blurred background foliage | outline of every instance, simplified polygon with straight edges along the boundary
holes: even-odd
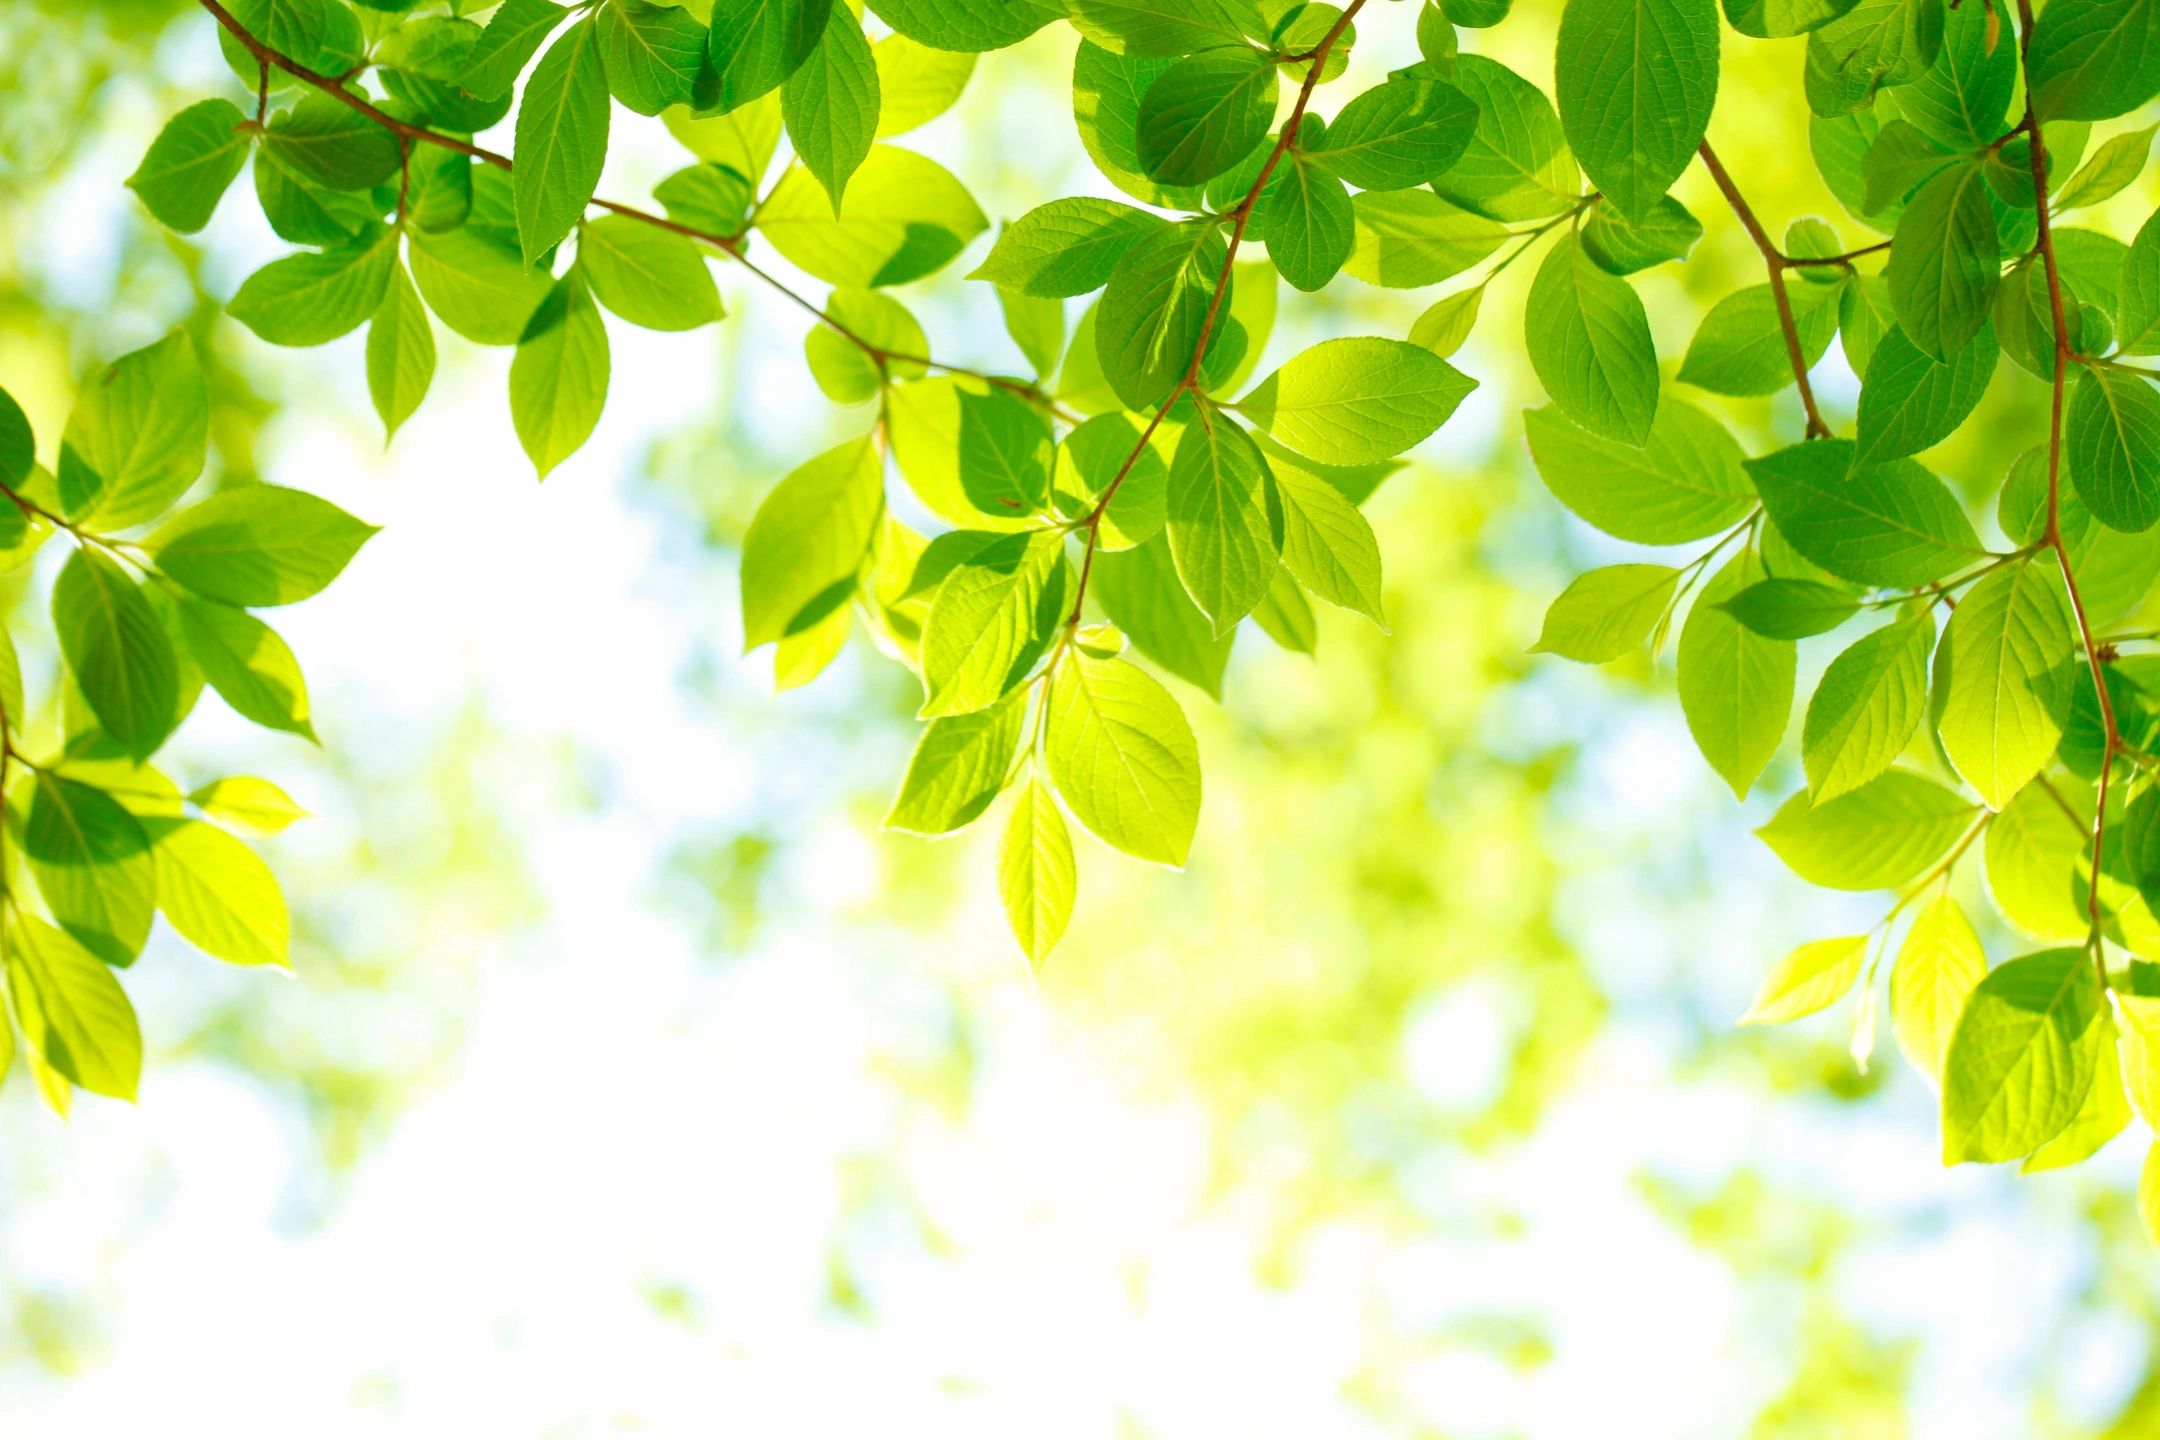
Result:
[[[389,528],[337,591],[300,611],[325,746],[202,723],[174,758],[207,774],[277,745],[276,773],[318,817],[266,847],[296,907],[295,979],[226,970],[158,941],[130,979],[153,1054],[139,1108],[87,1103],[63,1126],[19,1082],[0,1091],[0,1421],[84,1435],[214,1410],[228,1434],[672,1433],[1152,1436],[2144,1436],[2160,1431],[2160,1292],[2130,1209],[2131,1142],[2072,1172],[2028,1179],[1937,1166],[1931,1092],[1893,1053],[1858,1073],[1836,1019],[1743,1034],[1731,1023],[1777,953],[1869,915],[1864,899],[1809,892],[1747,833],[1799,779],[1793,758],[1742,808],[1694,756],[1664,672],[1630,662],[1593,673],[1526,657],[1546,597],[1620,548],[1564,516],[1530,469],[1517,417],[1539,394],[1516,335],[1529,266],[1502,277],[1460,362],[1482,388],[1369,506],[1387,562],[1391,636],[1331,613],[1315,661],[1241,642],[1219,711],[1190,693],[1208,787],[1194,863],[1172,875],[1082,845],[1083,906],[1039,981],[1010,952],[981,835],[936,846],[877,828],[914,730],[908,679],[858,645],[824,684],[774,700],[762,666],[737,659],[736,547],[770,483],[854,423],[808,392],[798,317],[736,286],[719,331],[617,334],[617,398],[592,446],[535,488],[496,400],[503,358],[449,342],[441,391],[386,455],[361,395],[356,338],[308,355],[269,351],[214,308],[274,244],[234,206],[198,244],[166,237],[119,185],[168,111],[222,82],[209,21],[180,0],[0,0],[0,377],[51,434],[80,376],[181,322],[212,361],[221,471],[288,477]],[[1091,183],[1069,116],[1070,32],[1055,27],[980,64],[963,104],[920,137],[1002,219]],[[1862,245],[1808,159],[1798,46],[1732,36],[1712,139],[1773,231],[1816,214]],[[1708,301],[1756,278],[1758,258],[1695,173],[1677,191],[1709,228],[1693,263],[1639,277],[1662,353],[1675,365]],[[1353,331],[1401,335],[1432,296],[1344,285],[1284,301],[1274,351]],[[2043,393],[2005,371],[1978,425],[1930,460],[1977,494],[2033,436]],[[1013,366],[991,299],[950,270],[907,296],[955,360]],[[1474,42],[1543,81],[1556,5],[1527,4]],[[1375,6],[1353,62],[1375,76],[1412,51],[1410,5]],[[1758,453],[1799,432],[1791,396],[1717,406]],[[610,158],[625,192],[674,163],[657,124]],[[6,593],[27,656],[49,642],[17,579]],[[1834,352],[1818,385],[1841,423],[1857,388]],[[2106,215],[2125,234],[2160,197],[2148,176]]]

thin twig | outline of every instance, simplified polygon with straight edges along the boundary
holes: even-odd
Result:
[[[2066,374],[2076,355],[2067,333],[2065,308],[2049,208],[2047,162],[2043,129],[2033,105],[2029,55],[2034,19],[2030,0],[2017,0],[2020,24],[2020,58],[2026,69],[2026,113],[2021,127],[2028,136],[2030,169],[2035,187],[2037,237],[2036,247],[2044,263],[2054,330],[2055,363],[2052,368],[2045,542],[2056,554],[2086,657],[2104,733],[2093,820],[2088,888],[2089,943],[2103,991],[2108,985],[2102,938],[2102,906],[2099,881],[2107,822],[2107,793],[2114,759],[2124,745],[2103,669],[2100,648],[2095,640],[2060,525],[2062,454]]]
[[[1294,142],[1314,89],[1320,83],[1328,54],[1366,0],[1351,0],[1319,43],[1309,52],[1310,66],[1289,115],[1253,183],[1237,206],[1222,217],[1232,219],[1232,232],[1213,289],[1213,293],[1186,370],[1155,411],[1138,440],[1078,528],[1086,530],[1082,564],[1073,607],[1065,627],[1067,636],[1079,623],[1103,516],[1170,409],[1188,392],[1195,392],[1214,328],[1229,290],[1233,267],[1256,202],[1286,152]]]
[[[1806,438],[1827,438],[1833,432],[1820,414],[1808,376],[1808,365],[1786,288],[1783,271],[1793,263],[1772,241],[1706,139],[1697,150],[1705,166],[1761,254],[1769,274],[1769,281],[1785,344],[1806,418]]]

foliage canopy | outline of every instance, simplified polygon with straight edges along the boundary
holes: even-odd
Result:
[[[2160,993],[2160,659],[2135,652],[2160,632],[2107,627],[2140,610],[2160,564],[2160,292],[2160,216],[2128,238],[2062,223],[2136,181],[2156,127],[2133,124],[2160,91],[2160,6],[2104,0],[1704,0],[1567,0],[1545,88],[1461,41],[1508,19],[1507,0],[1420,0],[1416,45],[1377,86],[1336,96],[1367,0],[869,0],[721,0],[680,6],[639,0],[201,0],[236,82],[173,116],[127,183],[168,228],[201,231],[244,171],[287,254],[245,279],[228,313],[271,345],[318,346],[365,327],[365,386],[389,435],[426,399],[441,327],[477,345],[511,347],[508,406],[524,450],[543,477],[591,436],[608,392],[610,325],[687,330],[722,320],[715,262],[811,314],[808,373],[860,429],[780,480],[750,526],[740,567],[745,648],[769,647],[782,689],[815,679],[857,630],[921,679],[923,729],[886,823],[941,836],[1004,806],[996,879],[1021,948],[1043,961],[1076,903],[1072,821],[1141,861],[1185,863],[1203,798],[1199,747],[1166,675],[1215,695],[1237,629],[1310,653],[1316,598],[1384,625],[1381,546],[1360,505],[1476,386],[1450,360],[1480,322],[1488,282],[1536,249],[1519,333],[1549,402],[1522,417],[1534,465],[1562,504],[1618,541],[1699,552],[1590,570],[1553,600],[1535,649],[1598,665],[1674,642],[1680,706],[1709,766],[1745,798],[1789,730],[1804,643],[1844,631],[1806,702],[1798,740],[1806,780],[1759,833],[1804,880],[1896,896],[1873,931],[1806,944],[1773,967],[1746,1021],[1791,1022],[1857,993],[1854,1054],[1873,1048],[1877,971],[1887,963],[1892,1033],[1941,1090],[1944,1158],[2057,1165],[2083,1158],[2155,1104]],[[52,586],[63,717],[50,746],[32,745],[18,665],[0,656],[0,782],[8,801],[5,985],[30,1068],[48,1095],[133,1092],[141,1044],[117,980],[158,911],[221,959],[281,963],[287,923],[274,879],[225,825],[276,828],[294,813],[268,781],[224,780],[183,797],[150,763],[205,684],[262,726],[312,735],[298,662],[254,610],[302,600],[331,582],[372,531],[311,495],[256,484],[185,503],[208,456],[205,378],[185,335],[116,360],[85,392],[48,468],[14,403],[0,404],[0,558],[18,565],[56,530],[76,546]],[[992,286],[1025,375],[949,364],[895,290],[945,271],[991,227],[964,181],[899,139],[955,102],[977,60],[1057,22],[1077,31],[1072,114],[1106,193],[1060,197],[1005,222],[968,278]],[[1727,31],[1789,48],[1818,169],[1846,218],[1797,217],[1775,238],[1706,139]],[[1761,261],[1760,277],[1716,303],[1668,374],[1634,277],[1689,260],[1705,227],[1669,190],[1699,163]],[[1410,290],[1462,278],[1407,333],[1326,339],[1258,373],[1281,297],[1343,282]],[[1998,377],[2045,394],[2049,422],[1976,511],[1920,458],[1979,417]],[[689,160],[635,203],[599,194],[612,130],[626,115],[661,118]],[[2005,921],[2047,948],[1990,967],[1949,879],[1976,852]],[[1789,444],[1751,456],[1704,396],[1796,401]],[[1836,434],[1810,378],[1836,343],[1861,383],[1849,435]],[[766,266],[763,247],[830,290],[814,299]],[[473,138],[509,124],[507,153]]]

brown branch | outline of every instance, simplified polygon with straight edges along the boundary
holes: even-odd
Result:
[[[1765,262],[1786,350],[1806,416],[1806,435],[1809,439],[1829,437],[1833,432],[1820,414],[1808,376],[1808,365],[1786,289],[1784,271],[1795,263],[1773,243],[1706,139],[1699,146],[1698,153],[1721,192],[1755,244]],[[1848,257],[1839,257],[1835,260],[1815,263],[1843,263]],[[1854,254],[1866,254],[1876,246]]]
[[[1295,138],[1315,87],[1320,83],[1328,55],[1366,0],[1351,0],[1323,38],[1310,51],[1294,58],[1311,62],[1291,112],[1250,188],[1234,209],[1225,213],[1232,221],[1232,232],[1188,367],[1158,407],[1136,443],[1079,527],[1086,531],[1081,572],[1072,609],[1065,628],[1068,634],[1079,624],[1103,515],[1170,409],[1188,392],[1196,392],[1212,334],[1229,289],[1234,264],[1257,200]]]
[[[784,296],[827,328],[865,353],[884,372],[891,363],[917,364],[968,377],[1011,391],[1055,411],[1057,407],[1038,386],[901,351],[892,351],[868,341],[780,279],[748,260],[742,250],[743,235],[703,230],[635,206],[596,196],[589,199],[590,206],[718,248],[760,281]],[[407,151],[414,142],[447,149],[506,172],[515,170],[511,156],[399,119],[347,87],[357,70],[341,78],[316,71],[286,56],[248,31],[219,0],[198,0],[205,10],[257,60],[267,78],[268,68],[276,68],[336,100],[395,135]]]
[[[2044,263],[2054,332],[2054,359],[2051,381],[2046,520],[2043,541],[2057,557],[2085,653],[2104,733],[2093,824],[2088,889],[2089,940],[2102,989],[2108,986],[2102,943],[2100,877],[2106,828],[2108,786],[2115,757],[2125,748],[2106,680],[2099,646],[2095,640],[2060,526],[2064,406],[2067,371],[2077,356],[2068,336],[2064,300],[2049,208],[2047,162],[2043,129],[2033,104],[2029,52],[2034,21],[2031,0],[2017,0],[2020,24],[2019,57],[2026,70],[2026,113],[2020,127],[2028,137],[2030,167],[2035,188],[2037,237],[2036,248]]]

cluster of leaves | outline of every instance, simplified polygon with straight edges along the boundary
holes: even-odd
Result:
[[[1762,833],[1803,876],[1826,886],[1905,892],[1874,933],[1804,947],[1776,970],[1749,1019],[1796,1019],[1861,986],[1858,1050],[1872,1043],[1874,972],[1911,909],[1889,985],[1898,1037],[1943,1090],[1947,1158],[2063,1163],[2089,1154],[2160,1088],[2139,1028],[2160,971],[2108,953],[2160,954],[2160,796],[2151,791],[2160,673],[2092,626],[2136,609],[2160,569],[2160,397],[2130,357],[2160,351],[2160,221],[2129,243],[2055,219],[2120,192],[2142,169],[2152,128],[2093,138],[2160,92],[2160,12],[2147,0],[2053,0],[2041,18],[1978,1],[1569,0],[1559,23],[1552,93],[1458,40],[1507,18],[1509,0],[1421,0],[1416,53],[1375,86],[1332,103],[1366,0],[869,0],[873,19],[833,0],[504,0],[494,7],[414,0],[202,0],[255,109],[210,98],[174,117],[130,183],[166,224],[199,230],[251,156],[264,218],[303,250],[249,277],[229,308],[273,344],[318,345],[366,325],[368,388],[391,431],[422,401],[435,363],[434,321],[481,345],[508,345],[515,428],[542,475],[591,434],[607,390],[607,322],[685,330],[721,317],[709,261],[727,264],[813,315],[808,371],[863,430],[789,474],[761,506],[744,542],[741,597],[747,648],[772,645],[781,687],[817,676],[860,625],[922,679],[924,728],[888,822],[927,835],[962,829],[1012,790],[998,872],[1015,935],[1038,961],[1065,928],[1076,887],[1068,818],[1141,860],[1185,861],[1202,792],[1196,741],[1160,670],[1213,694],[1242,620],[1296,651],[1314,647],[1312,596],[1382,621],[1379,548],[1358,506],[1473,385],[1446,360],[1471,333],[1490,278],[1542,244],[1523,319],[1527,353],[1552,402],[1525,417],[1532,456],[1554,494],[1595,527],[1648,546],[1714,541],[1685,565],[1619,564],[1583,575],[1551,607],[1538,648],[1594,663],[1661,646],[1676,622],[1681,705],[1709,763],[1743,796],[1779,749],[1796,691],[1798,643],[1866,617],[1882,621],[1832,661],[1808,706],[1800,744],[1807,782]],[[1062,19],[1078,32],[1072,107],[1082,145],[1121,200],[1056,199],[1005,226],[972,277],[993,285],[1026,373],[987,373],[940,361],[895,288],[941,271],[989,227],[964,185],[930,158],[885,142],[952,105],[976,59]],[[1774,242],[1706,141],[1726,27],[1798,49],[1817,165],[1854,220],[1888,238],[1848,248],[1831,222],[1803,217]],[[1766,277],[1708,312],[1674,380],[1714,396],[1796,395],[1805,427],[1796,444],[1750,459],[1722,420],[1668,390],[1632,274],[1688,258],[1703,226],[1668,190],[1699,159],[1763,260]],[[1917,458],[1967,423],[2003,356],[2049,392],[2054,423],[2002,483],[1996,547]],[[1254,383],[1280,285],[1425,287],[1483,268],[1399,339],[1361,336],[1314,345]],[[694,157],[637,206],[596,195],[616,106],[662,120]],[[2058,948],[1989,967],[1946,884],[1978,841],[2007,921]],[[1823,418],[1808,374],[1838,339],[1862,385],[1851,439]],[[752,258],[759,242],[832,290],[813,301]],[[471,138],[511,120],[509,155]]]
[[[220,778],[185,792],[151,762],[208,686],[248,721],[313,740],[306,684],[290,647],[252,610],[298,602],[325,588],[374,531],[329,503],[303,492],[261,484],[230,486],[183,505],[205,467],[212,413],[194,342],[180,332],[112,363],[86,386],[61,436],[55,466],[39,465],[31,425],[9,394],[0,390],[0,569],[23,567],[57,531],[73,546],[50,582],[50,613],[61,667],[47,704],[31,711],[13,638],[0,629],[0,920],[0,1079],[9,1071],[19,1030],[30,1075],[56,1110],[67,1112],[73,1088],[132,1099],[143,1056],[135,1012],[113,973],[138,958],[157,913],[198,949],[232,964],[286,966],[290,921],[273,873],[227,826],[272,835],[302,814],[272,782],[251,777]]]
[[[1830,888],[1902,892],[1874,931],[1806,944],[1774,967],[1746,1020],[1783,1023],[1858,993],[1853,1050],[1864,1061],[1873,1043],[1877,971],[1907,916],[1888,982],[1892,1024],[1905,1053],[1941,1087],[1945,1162],[2021,1160],[2033,1170],[2081,1161],[2140,1114],[2160,1124],[2160,966],[2160,809],[2154,774],[2160,657],[2122,653],[2155,631],[2103,632],[2140,608],[2160,571],[2160,374],[2131,360],[2160,351],[2160,217],[2129,242],[2058,218],[2116,195],[2141,174],[2155,127],[2127,128],[2094,145],[2093,124],[2130,116],[2160,93],[2160,12],[2142,0],[2053,0],[2038,17],[1977,0],[1726,0],[1726,19],[1743,33],[1797,41],[1817,168],[1854,220],[1887,238],[1848,251],[1827,221],[1802,218],[1775,244],[1703,138],[1718,75],[1719,22],[1710,0],[1571,0],[1558,33],[1556,111],[1533,101],[1548,154],[1572,153],[1602,197],[1576,233],[1550,251],[1528,301],[1527,347],[1553,403],[1525,417],[1532,454],[1551,491],[1585,520],[1622,540],[1659,546],[1716,539],[1688,564],[1617,564],[1582,575],[1550,607],[1539,648],[1592,663],[1663,645],[1683,597],[1694,593],[1676,640],[1679,698],[1702,754],[1744,796],[1777,752],[1794,706],[1799,642],[1847,631],[1806,705],[1799,745],[1806,781],[1759,834],[1802,878]],[[1679,385],[1727,397],[1796,391],[1805,428],[1799,443],[1750,459],[1722,422],[1662,387],[1646,317],[1624,274],[1685,253],[1700,226],[1665,190],[1698,155],[1765,262],[1767,277],[1707,312],[1676,372]],[[2000,480],[1991,544],[1952,489],[1915,458],[1968,424],[2004,357],[2048,408],[2046,434]],[[1990,968],[1974,928],[1948,890],[1955,866],[1978,844],[2004,921],[2051,948]],[[1832,434],[1808,376],[1838,338],[1861,385],[1850,439]],[[2148,1219],[2160,1224],[2160,1158],[2142,1186]]]
[[[1315,647],[1314,596],[1382,622],[1379,546],[1358,505],[1473,387],[1432,345],[1376,336],[1326,341],[1254,380],[1283,279],[1312,292],[1344,271],[1373,284],[1422,285],[1487,255],[1510,230],[1488,221],[1468,240],[1433,185],[1452,175],[1460,194],[1507,194],[1516,183],[1477,150],[1478,103],[1427,57],[1321,117],[1308,102],[1345,69],[1360,4],[1078,1],[1073,110],[1085,147],[1136,204],[1081,197],[1052,201],[1004,228],[974,276],[993,285],[1028,374],[989,374],[935,360],[920,323],[890,291],[949,265],[989,224],[959,181],[930,158],[885,142],[954,103],[980,50],[1014,44],[1062,13],[1062,5],[892,0],[871,7],[891,32],[872,42],[856,9],[824,0],[719,0],[698,10],[637,0],[505,0],[496,7],[327,0],[203,1],[256,108],[207,98],[169,121],[130,183],[150,210],[177,231],[200,230],[250,159],[264,219],[301,249],[246,278],[228,309],[272,344],[320,345],[365,326],[368,388],[391,432],[422,402],[436,362],[434,322],[478,344],[514,345],[508,392],[517,434],[543,476],[589,437],[606,397],[608,322],[688,330],[722,315],[709,261],[727,263],[818,317],[805,346],[811,377],[863,430],[789,474],[760,507],[743,545],[742,602],[746,648],[774,645],[777,683],[797,686],[825,669],[857,625],[922,678],[924,727],[887,823],[923,835],[961,830],[1011,789],[998,875],[1015,935],[1032,959],[1045,957],[1068,923],[1077,881],[1067,814],[1119,850],[1169,866],[1187,860],[1202,795],[1197,744],[1177,699],[1134,655],[1214,695],[1241,620],[1300,652]],[[636,206],[596,196],[616,106],[662,119],[696,158]],[[757,242],[833,290],[813,302],[756,262]],[[471,136],[509,120],[512,153],[475,146]],[[1454,32],[1434,11],[1429,48],[1450,59]],[[1099,293],[1073,324],[1065,302]]]

